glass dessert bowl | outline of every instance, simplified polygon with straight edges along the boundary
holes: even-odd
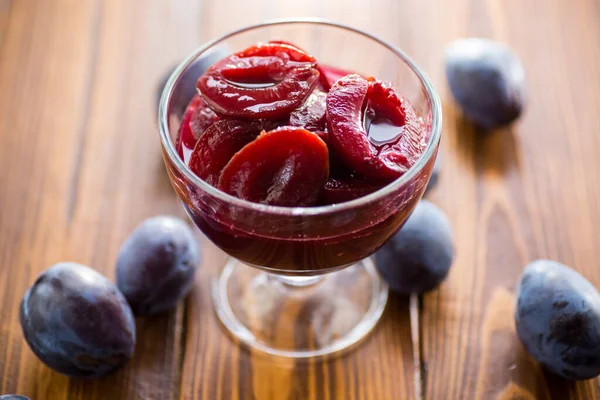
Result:
[[[247,345],[273,355],[297,358],[319,357],[349,348],[372,330],[385,308],[388,288],[377,274],[369,257],[402,226],[422,196],[430,177],[437,153],[441,132],[441,108],[438,96],[429,80],[403,52],[368,34],[345,26],[318,20],[284,20],[253,26],[228,34],[201,47],[174,71],[165,88],[159,106],[159,124],[164,160],[170,179],[190,218],[211,241],[232,257],[213,284],[213,300],[217,315],[232,335]],[[238,51],[272,40],[289,40],[315,57],[334,81],[348,70],[364,76],[375,76],[403,95],[412,106],[424,135],[422,154],[397,178],[375,190],[367,190],[349,201],[330,200],[307,207],[288,207],[252,202],[229,194],[201,179],[188,166],[190,149],[181,148],[178,137],[185,110],[181,105],[189,102],[189,79],[183,79],[188,71],[220,49]]]

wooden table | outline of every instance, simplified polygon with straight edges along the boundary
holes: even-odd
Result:
[[[305,0],[301,2],[248,0],[0,0],[0,393],[18,392],[37,400],[188,399],[322,399],[375,400],[400,399],[600,399],[600,379],[573,384],[544,373],[524,351],[515,335],[513,312],[515,282],[525,263],[542,256],[568,263],[600,287],[600,271],[596,257],[600,232],[600,3],[596,0],[431,0]],[[421,298],[419,343],[412,342],[408,298],[393,296],[375,333],[353,353],[318,363],[298,364],[273,360],[242,350],[224,334],[211,310],[208,281],[222,265],[225,256],[207,242],[203,270],[189,299],[170,314],[138,321],[138,345],[135,357],[123,370],[102,380],[88,381],[66,378],[46,368],[33,355],[22,338],[18,318],[19,300],[40,271],[57,261],[72,260],[88,264],[114,279],[114,263],[120,244],[134,226],[147,217],[161,212],[184,216],[164,171],[155,121],[155,85],[161,73],[204,41],[238,27],[275,17],[321,16],[368,30],[405,49],[430,74],[444,101],[443,169],[440,184],[429,197],[447,212],[455,230],[456,258],[451,274],[441,288]],[[443,48],[452,39],[473,35],[491,37],[508,43],[522,57],[528,76],[529,103],[524,117],[513,127],[483,136],[461,118],[450,98],[443,73]]]

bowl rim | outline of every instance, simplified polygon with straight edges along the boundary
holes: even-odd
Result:
[[[441,101],[438,94],[428,76],[402,51],[386,41],[362,30],[340,23],[333,22],[322,18],[284,18],[270,20],[237,29],[207,42],[198,48],[177,66],[171,74],[161,94],[158,111],[158,123],[161,143],[170,161],[183,176],[206,193],[230,205],[272,215],[305,216],[317,216],[351,210],[381,199],[385,197],[408,182],[422,170],[436,152],[441,137],[442,119],[442,112]],[[376,42],[385,47],[402,59],[419,79],[423,87],[431,109],[431,133],[429,141],[424,151],[415,163],[401,176],[382,188],[368,195],[346,202],[322,206],[308,207],[289,207],[260,204],[241,199],[228,194],[210,185],[194,174],[179,156],[170,135],[169,126],[169,105],[175,86],[181,77],[184,70],[192,64],[199,56],[219,43],[238,34],[264,27],[290,24],[312,24],[344,29],[364,36]]]

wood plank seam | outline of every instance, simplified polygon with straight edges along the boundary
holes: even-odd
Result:
[[[88,72],[85,78],[84,102],[77,126],[76,137],[76,142],[73,169],[67,197],[66,210],[66,221],[68,227],[72,220],[78,199],[78,189],[83,160],[83,156],[86,143],[86,132],[89,122],[92,104],[92,92],[94,85],[98,62],[99,45],[102,17],[102,4],[101,0],[94,0],[93,23],[91,30],[90,47],[91,45],[91,54],[88,61],[87,70]]]

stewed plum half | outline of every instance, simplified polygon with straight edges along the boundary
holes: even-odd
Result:
[[[415,113],[408,101],[397,94],[394,89],[373,78],[367,80],[355,73],[339,79],[332,87],[327,96],[327,117],[330,142],[346,165],[364,177],[390,181],[399,177],[410,168],[422,153],[426,144],[424,135]],[[370,130],[376,128],[387,131],[385,140],[371,137]]]
[[[218,185],[220,175],[222,170],[235,154],[259,135],[264,124],[260,121],[232,120],[229,119],[216,122],[210,126],[197,142],[192,153],[188,164],[191,170],[199,177],[214,186]]]
[[[313,132],[326,132],[326,100],[327,94],[322,90],[315,88],[314,90],[303,104],[290,114],[290,125],[301,127]]]
[[[195,95],[192,99],[183,115],[176,144],[176,148],[181,158],[183,158],[183,147],[190,149],[194,148],[195,145],[199,138],[207,128],[220,119],[216,114],[199,95]]]
[[[264,118],[280,118],[286,116],[303,103],[318,83],[319,73],[316,67],[316,60],[297,47],[283,43],[264,43],[233,54],[210,67],[198,80],[197,89],[213,110],[220,114],[232,117],[257,119]]]
[[[326,143],[316,134],[301,128],[291,127],[282,127],[268,132],[264,132],[255,140],[244,147],[236,153],[223,170],[219,182],[219,189],[242,199],[265,204],[283,206],[311,206],[315,204],[329,174],[329,156]]]

